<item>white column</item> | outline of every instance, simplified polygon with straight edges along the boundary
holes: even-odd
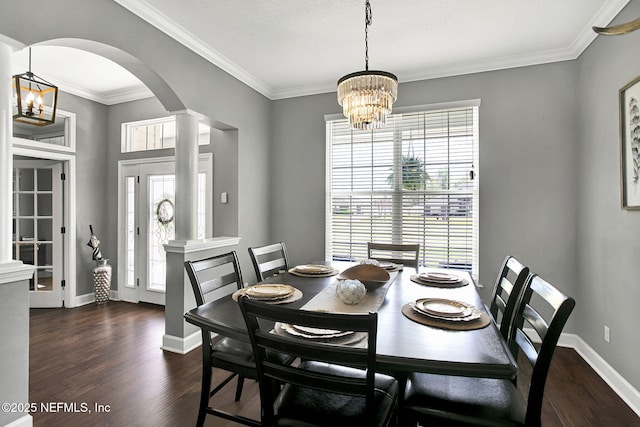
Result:
[[[201,116],[188,110],[184,110],[179,112],[175,112],[176,116],[176,169],[176,201],[175,205],[176,231],[176,240],[181,241],[193,240],[197,238],[197,226],[198,200],[197,196],[198,182],[198,124]]]
[[[0,41],[0,264],[11,261],[12,257],[11,251],[12,243],[12,172],[13,168],[12,153],[12,140],[13,128],[11,103],[12,95],[10,80],[12,76],[12,49],[7,45]]]

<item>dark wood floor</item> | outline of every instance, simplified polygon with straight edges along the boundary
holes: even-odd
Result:
[[[92,305],[71,309],[32,309],[30,331],[30,402],[50,404],[60,412],[38,412],[32,413],[35,427],[76,426],[195,426],[201,371],[201,355],[199,348],[184,356],[160,350],[164,326],[164,308],[151,305],[110,302],[102,306]],[[640,419],[573,350],[561,348],[556,352],[546,390],[543,426],[640,426]],[[259,401],[256,382],[250,381],[245,387],[241,402],[233,403],[233,386],[228,386],[218,398],[219,406],[258,419]],[[218,418],[207,417],[206,426],[238,426]]]

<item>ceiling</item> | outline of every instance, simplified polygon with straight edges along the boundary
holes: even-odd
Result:
[[[337,79],[346,74],[364,69],[364,0],[180,0],[113,0],[272,100],[334,91]],[[393,72],[403,82],[575,59],[597,37],[590,27],[607,25],[630,0],[400,0],[371,0],[373,19],[369,32],[369,68]],[[74,48],[39,45],[32,49],[32,71],[37,75],[59,85],[62,90],[109,105],[153,95],[134,76],[110,60]],[[26,49],[15,54],[14,63],[15,72],[25,72],[29,63]]]

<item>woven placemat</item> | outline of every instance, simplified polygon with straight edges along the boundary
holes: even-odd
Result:
[[[303,273],[296,271],[295,267],[288,269],[288,273],[298,276],[302,277],[317,278],[330,277],[338,274],[339,270],[332,268],[332,270],[330,273],[320,274],[309,274]]]
[[[451,322],[442,320],[432,319],[417,313],[412,309],[409,302],[402,307],[402,313],[408,318],[418,323],[425,325],[443,329],[454,330],[470,330],[481,329],[487,326],[491,323],[490,319],[487,314],[483,312],[480,314],[480,318],[474,321],[466,322]]]
[[[443,283],[428,281],[421,279],[418,274],[409,276],[412,281],[421,285],[426,286],[445,288],[453,288],[465,286],[469,284],[469,280],[463,279],[459,282],[453,283]]]
[[[259,301],[269,304],[284,304],[293,302],[298,300],[302,298],[303,294],[301,291],[294,287],[294,293],[286,298],[278,299],[272,301],[263,299]],[[232,299],[237,302],[240,295],[246,295],[246,288],[243,288],[236,291],[232,294]]]

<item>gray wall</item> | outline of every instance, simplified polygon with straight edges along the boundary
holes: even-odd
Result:
[[[250,245],[264,244],[268,239],[269,173],[271,167],[268,163],[270,124],[270,101],[158,30],[110,0],[60,0],[54,3],[39,4],[39,12],[31,21],[32,25],[25,27],[18,18],[23,12],[19,5],[11,3],[4,4],[0,20],[2,34],[27,45],[52,40],[51,44],[74,45],[79,40],[98,42],[85,46],[90,50],[119,60],[145,81],[151,76],[164,82],[174,92],[167,95],[165,87],[159,87],[155,80],[150,88],[159,90],[158,97],[172,101],[164,106],[170,109],[185,107],[209,117],[220,129],[231,130],[230,140],[237,140],[238,163],[230,178],[237,187],[237,198],[230,200],[229,208],[235,207],[239,212],[230,225],[222,224],[224,231],[236,229],[242,239],[238,249],[243,269],[252,271],[246,248]],[[112,224],[106,232],[101,231],[99,236],[104,242],[106,253],[115,254],[116,245],[112,238],[117,234]],[[89,176],[92,169],[91,160],[107,158],[107,152],[100,150],[90,153],[83,169],[79,171],[79,176]],[[80,240],[85,225],[95,221],[95,217],[91,215],[85,218],[78,218]],[[92,200],[116,190],[105,186]],[[113,215],[114,206],[106,206],[105,215]],[[115,165],[110,163],[108,175],[111,179]],[[78,294],[90,291],[79,286]],[[102,183],[107,175],[100,173]],[[114,149],[110,141],[109,153]],[[78,195],[87,194],[79,190]],[[137,58],[139,63],[130,60]]]
[[[633,342],[638,269],[637,213],[619,210],[619,157],[617,89],[639,74],[640,34],[598,40],[576,61],[401,84],[397,107],[480,98],[480,281],[487,297],[499,265],[506,254],[514,254],[564,291],[576,297],[578,306],[566,330],[578,334],[636,387],[640,389],[640,374],[634,367],[638,344]],[[171,88],[186,107],[195,110],[231,129],[237,144],[238,167],[227,176],[237,180],[237,229],[242,242],[238,249],[244,271],[252,271],[245,247],[282,239],[287,243],[293,263],[324,258],[324,214],[325,146],[324,115],[339,112],[334,93],[275,101],[268,100],[111,1],[58,0],[39,4],[39,11],[28,28],[17,18],[23,11],[18,3],[4,3],[0,21],[1,33],[27,44],[63,38],[94,40],[115,47],[147,64]],[[114,223],[113,191],[115,138],[112,117],[108,131],[99,119],[82,120],[81,111],[67,105],[63,108],[78,112],[78,126],[89,135],[108,135],[109,148],[78,139],[78,195],[83,204],[104,206],[103,193],[108,195],[103,217],[98,211],[78,212],[78,245],[84,245],[88,223],[99,224],[105,252],[115,254]],[[631,3],[617,21],[630,20],[640,15],[640,4]],[[602,340],[602,324],[612,327],[612,343],[606,346]],[[78,294],[91,292],[78,281]]]
[[[576,295],[576,214],[577,210],[575,77],[577,68],[575,61],[554,64],[400,84],[397,107],[480,98],[480,161],[478,174],[480,186],[480,279],[485,297],[491,292],[496,273],[505,256],[511,254],[521,259],[570,295]],[[273,149],[271,159],[273,189],[271,215],[271,240],[285,240],[294,263],[324,258],[325,138],[324,114],[340,113],[334,93],[275,101],[273,107]]]
[[[76,114],[76,253],[77,257],[76,266],[76,296],[82,295],[94,292],[92,278],[92,270],[95,266],[92,256],[92,249],[86,245],[90,237],[89,224],[93,225],[94,231],[101,241],[101,251],[106,258],[114,258],[116,245],[109,237],[110,233],[107,227],[108,213],[105,207],[105,194],[108,194],[106,181],[107,163],[107,107],[102,104],[62,92],[59,92],[59,108]]]
[[[27,279],[22,281],[0,283],[0,376],[0,401],[18,404],[27,404],[29,400],[28,392],[29,354],[29,284]],[[7,425],[26,415],[24,411],[17,412],[5,411],[0,411],[0,425]]]
[[[578,297],[577,328],[575,332],[636,388],[640,390],[640,372],[637,366],[637,355],[640,351],[640,344],[637,340],[637,306],[640,299],[639,279],[640,275],[640,211],[621,210],[620,180],[619,89],[640,75],[640,31],[628,35],[613,37],[599,37],[579,59],[577,96],[579,141],[576,153],[579,162],[576,173],[579,184],[579,239],[576,249],[578,256]],[[640,2],[631,2],[614,22],[620,24],[640,17]],[[611,341],[608,345],[603,339],[603,325],[611,327]]]

